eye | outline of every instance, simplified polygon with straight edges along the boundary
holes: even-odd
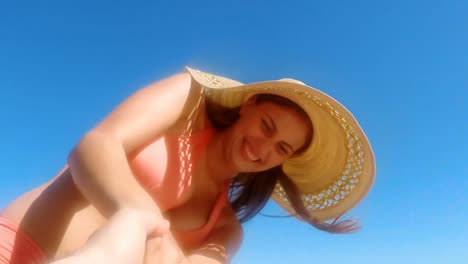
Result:
[[[272,130],[271,129],[268,124],[268,123],[265,119],[261,119],[262,127],[266,132],[271,133]]]
[[[290,154],[289,153],[288,148],[283,145],[284,144],[279,144],[277,148],[280,153],[281,154],[286,156]]]

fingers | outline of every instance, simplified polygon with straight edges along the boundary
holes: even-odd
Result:
[[[146,245],[145,256],[145,264],[153,263],[164,264],[176,264],[181,263],[184,258],[183,254],[178,246],[175,241],[172,240],[169,235],[165,235],[154,239],[149,239]]]
[[[170,225],[169,221],[168,221],[164,218],[162,216],[150,211],[139,211],[139,215],[136,217],[139,217],[142,224],[146,232],[149,237],[161,236],[162,235],[169,231]]]

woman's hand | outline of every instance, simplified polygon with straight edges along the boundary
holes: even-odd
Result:
[[[186,258],[183,252],[177,243],[173,238],[171,233],[167,232],[160,237],[157,237],[149,240],[146,245],[145,256],[144,264],[183,264],[188,263]]]

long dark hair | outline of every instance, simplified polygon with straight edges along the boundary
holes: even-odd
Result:
[[[291,205],[298,216],[305,221],[317,228],[332,233],[349,233],[358,229],[354,220],[347,220],[337,223],[338,218],[331,223],[321,222],[310,215],[301,200],[297,186],[283,171],[281,165],[264,171],[248,173],[240,173],[232,180],[229,190],[229,201],[238,218],[241,223],[248,221],[261,211],[271,196],[275,188],[276,184],[280,184],[284,190]],[[236,122],[239,117],[240,107],[228,108],[215,103],[211,101],[207,97],[206,104],[207,116],[216,130],[224,130]],[[284,97],[272,94],[257,94],[254,102],[258,104],[268,102],[292,109],[301,115],[305,120],[309,120],[310,130],[307,140],[303,147],[295,152],[300,153],[311,144],[313,132],[313,126],[306,112],[294,102]]]

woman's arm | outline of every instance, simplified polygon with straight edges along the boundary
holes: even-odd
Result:
[[[138,91],[120,105],[92,130],[85,135],[71,152],[68,158],[68,162],[73,179],[77,187],[82,193],[104,216],[108,217],[121,208],[127,208],[148,209],[159,213],[159,208],[140,185],[134,176],[128,163],[127,156],[138,148],[160,136],[178,120],[183,114],[185,105],[190,94],[191,78],[189,74],[181,73],[152,84]]]
[[[155,224],[156,215],[152,212],[129,209],[125,209],[118,212],[111,218],[109,222],[98,230],[88,241],[83,247],[70,255],[60,260],[56,260],[48,263],[53,264],[80,264],[103,263],[117,263],[121,264],[142,263],[143,257],[145,257],[145,263],[154,264],[172,264],[176,263],[181,264],[215,264],[228,263],[229,259],[228,255],[232,256],[238,249],[240,245],[242,233],[240,225],[234,218],[230,224],[225,224],[214,229],[203,247],[193,252],[187,258],[178,252],[179,248],[170,236],[166,236],[159,240],[154,235],[158,236],[165,231]],[[153,234],[153,243],[160,244],[153,248],[144,247],[148,234]],[[147,258],[149,254],[151,258]]]

